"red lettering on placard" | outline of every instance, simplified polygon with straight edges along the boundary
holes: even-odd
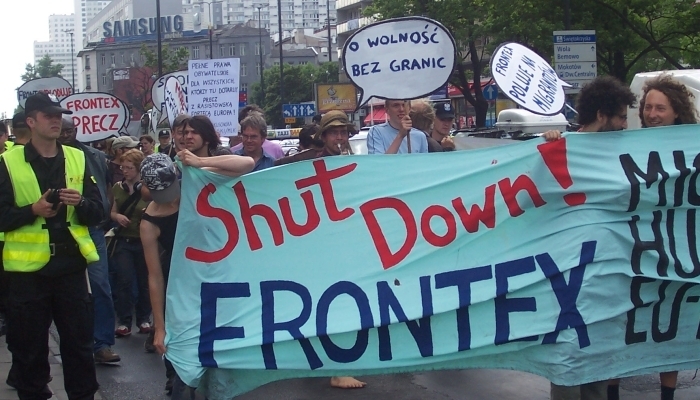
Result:
[[[416,242],[418,234],[416,222],[409,206],[401,200],[394,198],[380,198],[368,201],[360,206],[360,211],[364,219],[378,254],[383,267],[385,270],[397,265],[409,255]],[[397,252],[392,253],[378,220],[374,213],[381,209],[392,209],[398,213],[403,222],[406,233],[406,237],[403,243]]]
[[[529,196],[535,206],[538,207],[542,206],[546,203],[542,197],[532,179],[526,175],[519,175],[512,184],[509,178],[502,179],[498,183],[499,188],[507,206],[510,214],[512,217],[516,217],[524,213],[524,211],[519,204],[516,197],[520,191],[525,191]]]
[[[354,214],[353,208],[346,208],[342,210],[338,210],[332,187],[331,181],[346,175],[355,170],[358,164],[354,163],[332,170],[327,170],[326,165],[324,160],[318,160],[313,162],[316,175],[296,181],[296,188],[301,189],[315,185],[319,185],[324,203],[329,219],[335,222],[345,220]]]
[[[228,236],[224,247],[215,251],[207,251],[193,248],[188,246],[185,251],[185,257],[193,261],[208,263],[214,263],[224,259],[234,251],[239,239],[239,230],[235,219],[233,215],[224,209],[213,207],[208,200],[208,196],[216,192],[216,188],[214,184],[208,183],[200,192],[197,198],[196,205],[196,210],[201,216],[219,219],[224,227]]]
[[[281,224],[274,210],[269,206],[262,204],[258,204],[250,206],[243,183],[239,181],[233,187],[240,208],[241,216],[251,251],[262,249],[263,245],[252,218],[254,216],[262,217],[266,222],[272,233],[273,241],[276,246],[281,246],[284,242],[284,237]]]

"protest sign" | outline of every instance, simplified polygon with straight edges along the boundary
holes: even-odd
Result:
[[[71,84],[66,80],[61,77],[52,77],[48,78],[40,78],[28,81],[17,89],[17,96],[19,104],[23,109],[27,98],[39,92],[42,92],[55,95],[58,100],[62,100],[72,94],[73,90]]]
[[[532,372],[565,386],[617,377],[699,368],[700,276],[696,236],[700,155],[696,127],[687,125],[628,132],[570,135],[549,145],[537,140],[461,153],[423,154],[408,156],[330,157],[257,172],[235,179],[184,167],[179,220],[167,291],[166,324],[167,357],[187,384],[200,387],[211,400],[226,399],[271,381],[296,377],[362,375],[441,369],[502,368]]]
[[[187,105],[187,100],[177,77],[169,77],[165,85],[164,110],[170,126],[172,127],[177,116],[181,114],[187,114],[188,110]]]
[[[406,17],[381,21],[367,26],[354,33],[345,43],[343,50],[343,65],[350,79],[362,93],[358,102],[360,106],[373,97],[388,99],[414,99],[426,96],[447,83],[455,62],[455,41],[449,31],[439,22],[423,17]]]
[[[563,87],[571,87],[565,82],[560,80],[553,68],[535,52],[518,43],[505,43],[498,47],[491,58],[491,73],[498,86],[504,94],[523,108],[540,115],[556,115],[562,110],[565,100],[565,95]]]
[[[190,89],[188,99],[189,110],[191,115],[205,115],[210,119],[218,133],[222,136],[235,136],[238,132],[239,81],[240,67],[240,59],[235,58],[207,60],[189,60],[189,81]]]
[[[167,113],[164,108],[165,96],[165,84],[170,77],[175,77],[178,81],[186,99],[188,94],[188,70],[181,70],[164,75],[158,78],[151,87],[151,95],[153,106],[155,109],[159,111],[159,119],[156,124],[159,124],[167,120]]]
[[[114,136],[118,136],[127,134],[126,129],[130,119],[130,114],[127,104],[118,98],[108,93],[90,92],[86,92],[69,96],[61,101],[61,106],[74,112],[70,116],[76,127],[77,133],[77,140],[81,142],[91,142],[105,139]]]

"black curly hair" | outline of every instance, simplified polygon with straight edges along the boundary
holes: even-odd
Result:
[[[602,76],[595,79],[583,87],[580,92],[576,104],[576,110],[578,113],[578,123],[581,125],[586,125],[594,123],[597,119],[597,115],[599,111],[604,115],[608,117],[612,117],[619,113],[622,107],[633,106],[636,102],[636,97],[627,86],[617,79],[611,76]]]

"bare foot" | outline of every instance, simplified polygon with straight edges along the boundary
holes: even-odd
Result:
[[[366,383],[358,380],[352,377],[332,377],[330,381],[331,386],[333,387],[346,389],[363,388],[366,386]]]

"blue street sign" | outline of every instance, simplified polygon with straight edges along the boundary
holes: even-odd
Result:
[[[315,115],[316,111],[314,104],[283,104],[283,117],[311,117]]]
[[[497,99],[498,95],[498,87],[494,84],[489,84],[483,88],[483,92],[484,96],[487,101],[492,101]]]

